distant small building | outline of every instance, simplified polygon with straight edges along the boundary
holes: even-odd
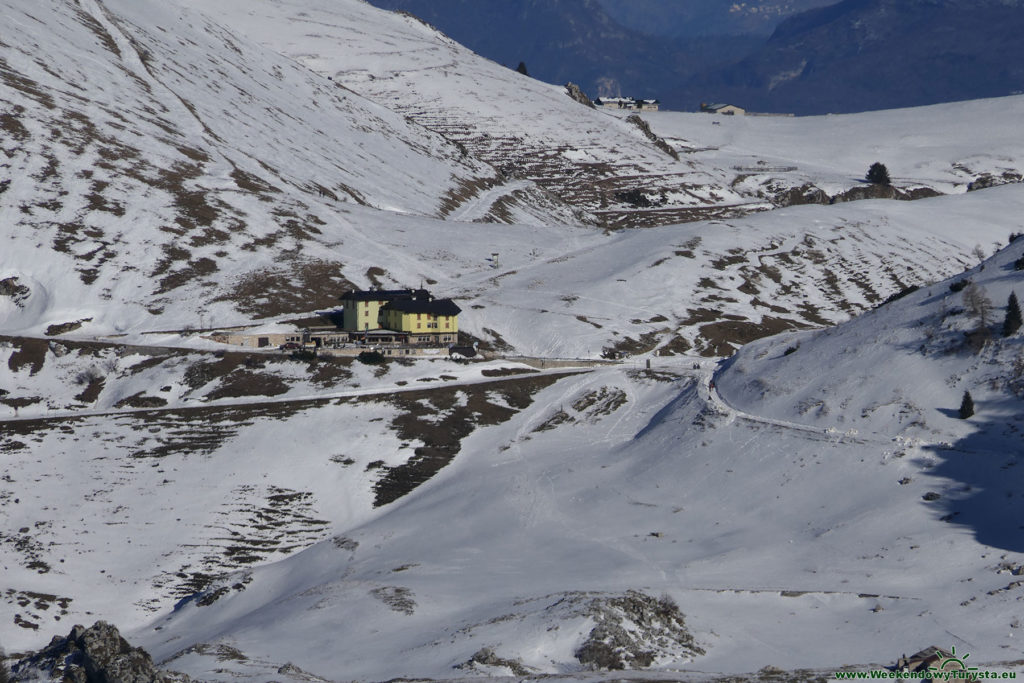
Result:
[[[724,103],[717,103],[713,104],[701,103],[701,112],[714,114],[727,115],[736,115],[741,116],[746,114],[746,110],[738,106]]]
[[[608,109],[618,109],[648,111],[657,111],[660,105],[660,101],[656,99],[637,99],[630,97],[600,97],[593,101],[597,107]]]
[[[958,672],[955,680],[978,681],[977,675],[970,673],[973,669],[967,667],[964,662],[967,656],[960,658],[955,655],[955,647],[952,653],[935,646],[930,646],[908,657],[904,655],[899,658],[892,670],[899,672],[909,673],[924,674],[929,671],[944,672]],[[943,678],[941,674],[937,674],[935,678],[926,678],[918,680],[930,681]]]
[[[595,105],[606,109],[635,109],[636,103],[634,99],[629,97],[598,97],[594,102]]]

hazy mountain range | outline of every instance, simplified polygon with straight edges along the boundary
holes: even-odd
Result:
[[[695,111],[702,101],[730,101],[752,110],[805,114],[860,111],[1011,94],[1024,90],[1024,70],[1014,58],[1024,26],[1024,6],[1015,0],[984,0],[967,4],[946,0],[808,0],[785,2],[670,2],[666,0],[565,0],[506,3],[490,0],[372,0],[379,7],[410,11],[486,57],[513,67],[524,60],[532,76],[553,83],[578,82],[590,95],[628,95],[659,98],[665,107]]]

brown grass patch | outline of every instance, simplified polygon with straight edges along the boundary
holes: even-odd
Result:
[[[384,269],[373,265],[372,267],[368,268],[365,274],[366,278],[369,279],[373,287],[378,288],[383,288],[383,278],[388,276],[388,272]]]
[[[642,334],[638,340],[631,337],[626,337],[609,346],[604,347],[602,355],[605,357],[617,357],[625,354],[634,355],[645,353],[650,351],[656,347],[660,336],[669,330],[660,330]]]
[[[239,189],[243,191],[262,195],[273,193],[281,193],[280,189],[268,183],[258,176],[236,168],[231,172],[231,177]]]
[[[424,445],[417,448],[413,457],[402,465],[382,468],[383,475],[374,486],[376,507],[382,506],[405,495],[432,477],[452,460],[461,448],[461,440],[480,426],[501,424],[531,403],[533,394],[551,385],[561,377],[549,375],[430,390],[421,390],[392,395],[390,402],[401,409],[402,413],[392,421],[392,427],[400,438],[407,441],[421,441]],[[490,403],[488,393],[499,394],[508,406]],[[466,394],[466,405],[457,405],[458,394]],[[424,407],[428,402],[432,408]]]
[[[26,140],[29,136],[29,132],[24,126],[16,115],[8,113],[0,113],[0,130],[4,131],[12,139],[19,142]]]
[[[702,356],[727,356],[732,355],[734,348],[758,339],[794,329],[806,329],[806,326],[795,321],[766,316],[758,323],[740,320],[730,320],[707,324],[700,327],[700,336],[698,340],[698,349]]]
[[[341,295],[345,292],[357,288],[341,274],[341,264],[325,261],[295,261],[278,269],[255,271],[246,275],[233,285],[229,293],[218,298],[213,301],[232,301],[240,312],[258,318],[274,317],[282,314],[333,308],[339,304]]]
[[[42,369],[49,346],[47,340],[28,338],[21,338],[16,349],[8,359],[8,367],[13,372],[18,372],[27,365],[30,369],[30,374],[34,375]]]
[[[464,203],[480,194],[501,184],[500,179],[496,177],[486,178],[460,179],[455,187],[448,191],[441,200],[439,211],[439,217],[444,218]]]
[[[92,404],[97,400],[105,385],[105,380],[101,377],[91,377],[84,389],[74,397],[76,401],[86,404]]]
[[[218,267],[214,260],[204,257],[189,261],[185,267],[171,273],[160,280],[160,286],[155,293],[160,294],[176,289],[217,271]]]
[[[59,324],[53,324],[48,326],[45,332],[46,336],[56,336],[79,329],[84,323],[92,320],[92,317]]]
[[[147,396],[143,394],[146,392],[139,392],[117,402],[115,405],[116,408],[130,407],[135,408],[159,408],[167,405],[167,401],[164,398],[156,396]]]
[[[0,57],[0,79],[5,85],[26,95],[46,108],[51,110],[56,108],[53,98],[50,94],[42,90],[36,82],[11,69],[6,60]]]
[[[238,370],[222,380],[221,385],[207,395],[207,399],[212,400],[223,398],[258,396],[275,396],[287,393],[289,386],[286,381],[279,377],[265,372],[253,372],[245,370]]]
[[[322,388],[332,387],[352,377],[351,365],[353,361],[349,358],[327,357],[318,358],[316,363],[310,367],[310,381]]]

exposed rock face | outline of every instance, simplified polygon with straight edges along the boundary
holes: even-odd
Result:
[[[792,187],[779,194],[775,199],[776,205],[784,207],[789,206],[813,204],[828,204],[831,199],[827,193],[812,184],[808,183],[800,187]]]
[[[932,189],[923,187],[904,189],[890,185],[872,184],[866,184],[854,187],[844,192],[834,195],[831,199],[831,204],[868,199],[884,199],[913,200],[937,196],[942,194]]]
[[[570,82],[566,85],[567,94],[574,100],[591,108],[595,108],[595,106],[588,96],[583,92],[579,86],[574,83]]]
[[[20,283],[17,277],[10,277],[0,280],[0,296],[7,296],[12,298],[15,304],[22,308],[23,302],[27,299],[31,292],[29,288]]]
[[[831,196],[821,189],[809,182],[799,187],[791,187],[775,192],[771,199],[774,204],[781,207],[811,204],[831,204],[870,199],[915,200],[942,195],[931,188],[925,187],[901,188],[892,185],[872,184],[859,185]]]
[[[676,659],[704,654],[686,627],[684,615],[669,597],[657,599],[638,591],[629,590],[624,595],[596,598],[590,601],[582,611],[597,623],[574,655],[581,664],[593,670],[643,669],[652,666],[661,656]]]
[[[1024,178],[1018,173],[1010,171],[1005,171],[1000,175],[984,174],[980,176],[968,185],[968,191],[973,191],[1006,184],[1023,182]]]
[[[631,114],[624,120],[634,125],[652,142],[662,151],[678,161],[679,158],[678,154],[674,148],[652,131],[646,121],[636,114]]]
[[[77,624],[65,639],[55,635],[47,647],[35,654],[23,659],[12,667],[11,681],[59,681],[67,683],[183,683],[190,680],[187,676],[159,671],[155,668],[151,657],[145,650],[130,645],[119,633],[115,626],[99,620],[89,629]]]
[[[527,676],[531,673],[520,661],[513,659],[505,659],[500,657],[488,647],[484,647],[478,651],[467,661],[454,667],[457,669],[465,669],[473,671],[481,671],[482,666],[485,673],[489,668],[508,669],[514,676]]]

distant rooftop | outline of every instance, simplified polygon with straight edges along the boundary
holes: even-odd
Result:
[[[430,296],[426,289],[403,289],[399,290],[352,290],[344,294],[341,298],[344,301],[390,301],[402,299],[429,299]]]
[[[383,307],[387,310],[392,310],[407,313],[422,313],[434,315],[451,316],[457,316],[462,310],[450,299],[421,299],[400,299],[392,300]]]

